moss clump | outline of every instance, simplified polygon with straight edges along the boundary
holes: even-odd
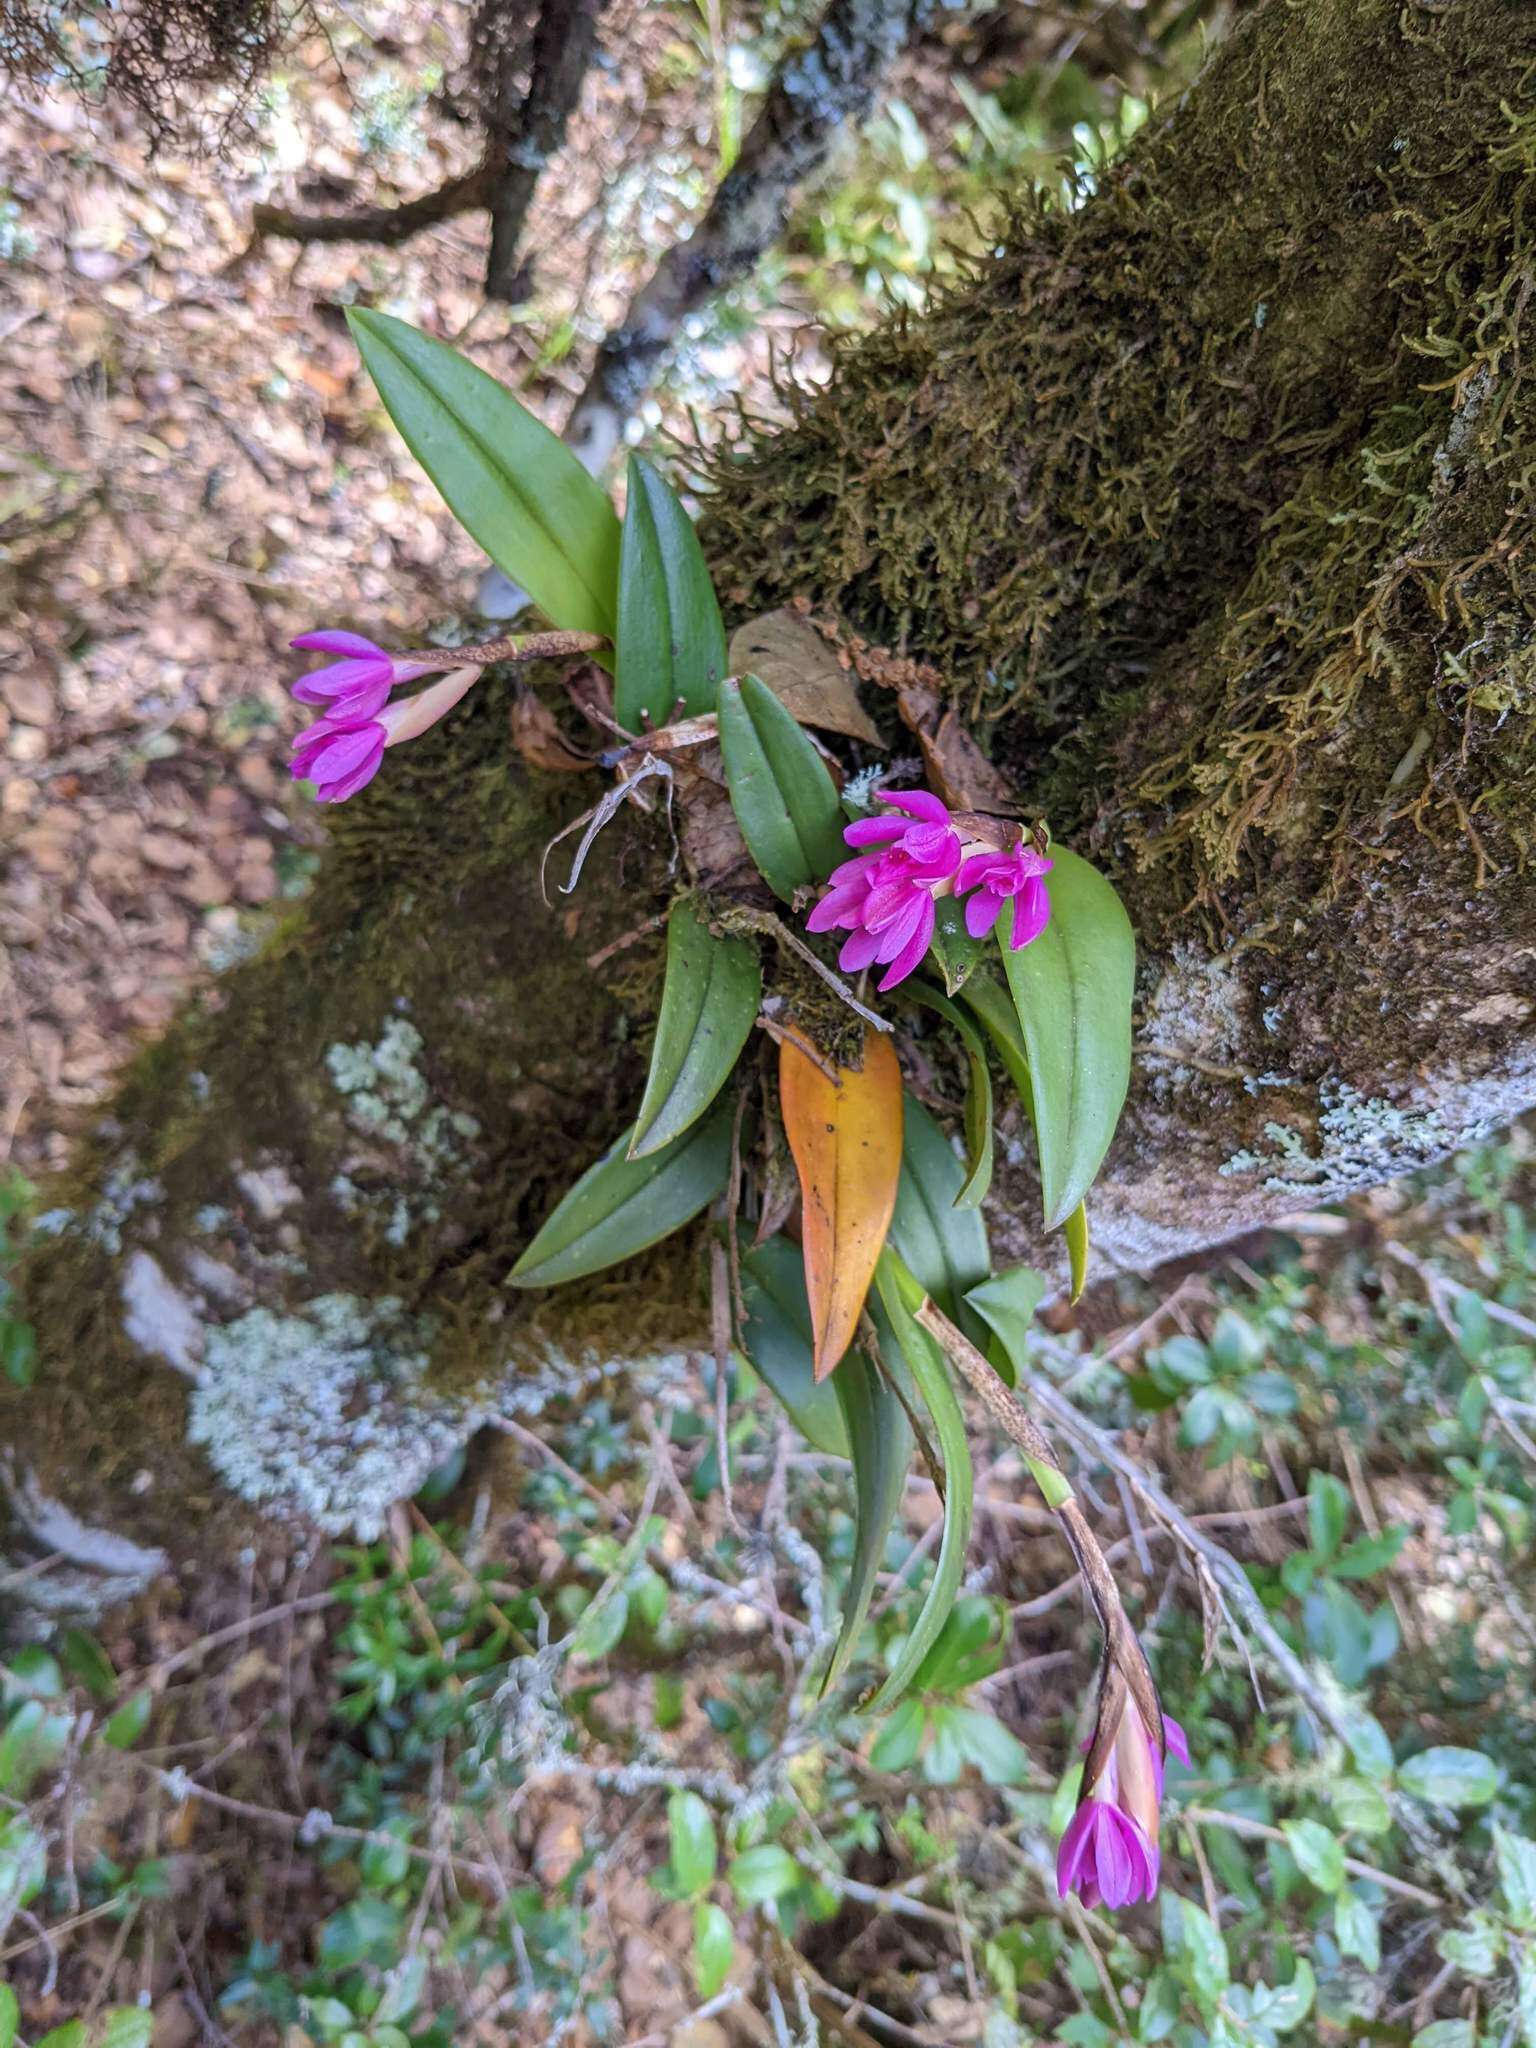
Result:
[[[840,357],[830,390],[800,402],[794,429],[720,464],[708,539],[737,603],[754,611],[805,593],[867,633],[931,662],[1059,832],[1149,871],[1137,885],[1138,927],[1154,941],[1201,899],[1216,931],[1278,857],[1291,868],[1292,908],[1336,893],[1383,855],[1426,832],[1485,880],[1500,851],[1523,858],[1536,808],[1536,573],[1518,535],[1536,482],[1536,386],[1518,335],[1529,287],[1529,196],[1536,165],[1536,11],[1506,0],[1429,9],[1371,0],[1296,8],[1276,2],[1239,25],[1184,103],[1148,128],[1081,212],[1023,211],[988,261],[920,321],[903,318]],[[1422,727],[1428,736],[1404,782],[1392,778]]]

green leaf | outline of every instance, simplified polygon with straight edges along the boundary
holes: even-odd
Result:
[[[718,697],[719,735],[730,798],[745,843],[763,877],[782,899],[792,903],[797,891],[819,884],[848,853],[842,838],[843,812],[836,788],[818,750],[791,714],[758,678],[748,675],[725,682]]]
[[[72,2020],[49,2032],[36,2043],[36,2048],[85,2048],[87,2037],[85,2025],[82,2021]]]
[[[757,1016],[763,981],[755,947],[738,937],[714,937],[694,906],[684,897],[673,905],[668,921],[665,981],[649,1076],[627,1155],[632,1159],[649,1156],[681,1135],[714,1101],[732,1070]]]
[[[969,1064],[964,1117],[966,1152],[965,1178],[954,1199],[955,1208],[979,1208],[990,1187],[994,1163],[994,1111],[991,1075],[982,1038],[969,1018],[945,997],[919,981],[906,984],[910,997],[942,1017],[958,1033]]]
[[[1468,1976],[1479,1979],[1491,1977],[1496,1971],[1504,1949],[1504,1935],[1496,1920],[1488,1913],[1474,1912],[1463,1926],[1443,1931],[1437,1944],[1440,1957]]]
[[[838,1375],[815,1381],[812,1328],[801,1251],[778,1234],[741,1260],[744,1325],[741,1337],[752,1366],[814,1448],[835,1456],[850,1457],[850,1441],[837,1388]]]
[[[964,907],[959,899],[952,895],[938,899],[935,905],[935,925],[928,956],[938,966],[949,997],[958,994],[989,950],[988,942],[971,937],[965,925]]]
[[[911,1429],[897,1394],[860,1351],[850,1351],[839,1364],[828,1381],[839,1401],[850,1448],[855,1490],[855,1548],[845,1595],[841,1628],[821,1689],[823,1696],[842,1678],[868,1611],[889,1533],[903,1494],[912,1446]]]
[[[1147,1981],[1137,2015],[1137,2039],[1144,2043],[1154,2043],[1164,2039],[1172,2032],[1180,2017],[1183,2001],[1180,1987],[1170,1971],[1156,1968]]]
[[[1380,1932],[1376,1913],[1351,1889],[1346,1889],[1336,1896],[1334,1911],[1334,1931],[1341,1953],[1359,1959],[1368,1971],[1374,1972],[1380,1967]]]
[[[1511,1918],[1523,1929],[1536,1923],[1536,1842],[1511,1832],[1495,1820],[1493,1827],[1495,1854],[1501,1893]]]
[[[19,2005],[15,1992],[6,1984],[0,1982],[0,2048],[13,2048],[20,2019]]]
[[[695,1908],[693,1930],[693,1966],[696,1988],[700,1999],[707,2002],[721,1990],[729,1973],[734,1956],[734,1936],[730,1919],[719,1904],[701,1900]]]
[[[620,558],[615,645],[615,719],[628,732],[639,734],[649,724],[658,728],[669,721],[681,699],[681,716],[693,716],[713,711],[726,670],[726,641],[718,600],[693,524],[669,484],[643,457],[631,455]]]
[[[1330,1559],[1338,1549],[1351,1515],[1351,1503],[1348,1491],[1336,1477],[1324,1472],[1313,1472],[1308,1483],[1308,1516],[1310,1545],[1320,1558]]]
[[[761,1904],[777,1899],[795,1888],[802,1878],[799,1866],[785,1849],[775,1844],[763,1844],[745,1851],[732,1862],[728,1875],[733,1889],[743,1904]]]
[[[400,434],[466,532],[559,628],[613,636],[620,551],[620,524],[605,494],[566,447],[503,387],[461,354],[397,319],[373,310],[350,308],[346,316],[368,372]]]
[[[702,1892],[713,1882],[717,1864],[717,1842],[713,1817],[703,1799],[692,1790],[678,1789],[669,1796],[668,1819],[672,1869],[682,1894],[687,1897]]]
[[[947,1315],[974,1337],[979,1330],[963,1299],[969,1290],[987,1277],[991,1262],[985,1225],[977,1209],[955,1206],[968,1177],[939,1124],[909,1091],[905,1096],[902,1167],[888,1241],[920,1284]]]
[[[1409,1534],[1406,1525],[1395,1524],[1381,1531],[1378,1535],[1359,1538],[1348,1544],[1331,1563],[1330,1569],[1334,1577],[1347,1579],[1361,1579],[1369,1577],[1390,1566],[1402,1551]]]
[[[965,985],[964,1000],[980,1021],[1023,1103],[1027,1113],[1033,1122],[1033,1091],[1025,1042],[1018,1016],[1010,996],[990,974],[979,974]]]
[[[1067,1218],[1063,1227],[1069,1258],[1069,1299],[1074,1303],[1080,1298],[1086,1285],[1090,1253],[1089,1221],[1086,1201],[1081,1201]]]
[[[136,2007],[119,2007],[107,2011],[103,2016],[98,2029],[91,2037],[92,2048],[150,2048],[154,2026],[152,2012]]]
[[[1313,1819],[1287,1820],[1282,1827],[1287,1843],[1301,1873],[1320,1890],[1330,1894],[1339,1891],[1345,1876],[1343,1847],[1331,1831]]]
[[[918,1757],[927,1729],[927,1709],[921,1700],[910,1696],[899,1703],[880,1728],[870,1748],[869,1763],[876,1770],[896,1774],[906,1772]]]
[[[14,1709],[0,1734],[0,1790],[15,1799],[26,1800],[36,1779],[49,1769],[63,1756],[74,1723],[71,1714],[51,1712],[42,1700],[27,1699]]]
[[[403,1926],[401,1909],[389,1900],[375,1896],[364,1896],[341,1908],[322,1924],[317,1945],[319,1961],[333,1969],[349,1969],[368,1962],[383,1968],[396,1959]]]
[[[1444,2020],[1434,2022],[1416,2032],[1412,2040],[1411,2048],[1475,2048],[1475,2031],[1471,2022],[1464,2020]]]
[[[58,1652],[66,1668],[100,1700],[110,1700],[117,1689],[117,1676],[103,1647],[93,1635],[77,1626],[64,1630],[58,1642]]]
[[[1003,1619],[998,1603],[980,1595],[959,1599],[912,1680],[916,1691],[960,1693],[998,1669],[1002,1660]]]
[[[1335,1817],[1342,1828],[1363,1834],[1378,1835],[1389,1832],[1392,1824],[1390,1806],[1378,1786],[1363,1779],[1348,1777],[1339,1780],[1332,1785],[1329,1796]]]
[[[939,1552],[928,1593],[896,1664],[867,1708],[871,1712],[881,1712],[905,1691],[951,1612],[963,1576],[972,1515],[974,1479],[963,1420],[943,1354],[913,1317],[927,1291],[906,1266],[896,1248],[888,1243],[881,1255],[875,1279],[880,1298],[934,1428],[944,1468],[944,1515]]]
[[[1214,2005],[1230,1980],[1228,1957],[1224,1939],[1219,1929],[1207,1913],[1189,1898],[1178,1900],[1181,1928],[1183,1955],[1187,1966],[1191,1987],[1203,2004]]]
[[[728,1184],[733,1116],[728,1103],[722,1103],[665,1148],[636,1161],[628,1158],[628,1130],[567,1192],[512,1269],[508,1283],[519,1288],[549,1286],[607,1268],[658,1242],[699,1213]]]
[[[105,1741],[116,1749],[128,1749],[139,1739],[148,1723],[152,1708],[152,1696],[147,1690],[131,1695],[107,1720],[102,1731]]]
[[[1001,1342],[1017,1374],[1025,1372],[1028,1362],[1028,1338],[1034,1317],[1047,1288],[1044,1276],[1029,1266],[1019,1264],[968,1289],[964,1300],[977,1312]]]
[[[572,1657],[596,1661],[608,1655],[622,1639],[629,1620],[630,1601],[626,1589],[616,1588],[604,1597],[591,1603],[583,1612],[571,1638]]]
[[[1089,1190],[1112,1138],[1128,1086],[1135,962],[1134,938],[1124,910],[1110,884],[1081,857],[1053,845],[1050,881],[1051,919],[1042,933],[1019,952],[1011,948],[1014,902],[1008,901],[998,925],[998,945],[1027,1048],[1046,1228],[1062,1225]]]
[[[1023,1785],[1031,1772],[1029,1752],[995,1715],[973,1708],[956,1705],[945,1709],[962,1760],[973,1765],[987,1783],[996,1786]]]
[[[1277,2033],[1288,2032],[1309,2015],[1315,1999],[1316,1981],[1312,1965],[1306,1958],[1297,1958],[1293,1975],[1289,1983],[1270,1988],[1270,1996],[1264,2012],[1264,2023]]]
[[[1401,1789],[1421,1801],[1463,1808],[1489,1805],[1498,1790],[1499,1772],[1493,1761],[1481,1753],[1457,1747],[1435,1747],[1418,1754],[1400,1764],[1397,1775]]]

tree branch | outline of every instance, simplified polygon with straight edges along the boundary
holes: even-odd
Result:
[[[923,0],[831,0],[812,43],[792,49],[780,63],[740,154],[690,238],[669,248],[620,321],[603,340],[590,379],[567,423],[565,437],[592,471],[600,471],[622,435],[624,424],[653,380],[684,318],[749,272],[783,227],[797,190],[823,166],[839,129],[869,113],[882,75],[923,17]]]
[[[534,37],[531,80],[520,114],[505,137],[492,136],[491,243],[486,272],[486,295],[507,303],[517,303],[528,296],[527,268],[517,260],[526,218],[540,176],[546,164],[563,146],[569,119],[579,101],[583,83],[597,47],[599,23],[606,0],[545,0]]]
[[[302,242],[366,241],[389,247],[397,246],[427,228],[488,203],[494,178],[494,166],[484,161],[474,169],[402,204],[363,207],[339,214],[309,214],[259,202],[253,209],[250,253],[269,235]]]

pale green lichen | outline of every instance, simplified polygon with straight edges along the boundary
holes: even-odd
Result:
[[[1262,1128],[1271,1149],[1246,1148],[1229,1157],[1218,1169],[1224,1177],[1262,1172],[1265,1191],[1311,1196],[1324,1186],[1334,1193],[1387,1180],[1441,1156],[1456,1141],[1437,1108],[1394,1104],[1380,1097],[1368,1097],[1347,1083],[1328,1081],[1319,1090],[1322,1106],[1313,1140],[1293,1126],[1271,1121]]]
[[[188,1433],[232,1491],[265,1510],[313,1522],[328,1533],[377,1536],[389,1507],[415,1490],[463,1439],[476,1419],[464,1400],[441,1396],[425,1384],[433,1334],[427,1321],[406,1316],[398,1299],[320,1295],[288,1315],[260,1307],[207,1332],[203,1377],[191,1396]]]
[[[418,1062],[425,1045],[420,1031],[407,1019],[396,1017],[386,1023],[377,1043],[334,1044],[326,1050],[326,1065],[336,1088],[347,1100],[347,1122],[361,1135],[379,1138],[411,1151],[427,1171],[441,1172],[458,1163],[464,1144],[479,1136],[481,1127],[474,1115],[431,1104],[431,1087]]]

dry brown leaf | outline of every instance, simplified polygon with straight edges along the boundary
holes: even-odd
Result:
[[[787,1031],[780,1041],[780,1109],[801,1184],[804,1269],[814,1337],[814,1375],[819,1382],[833,1370],[852,1341],[893,1214],[902,1159],[903,1102],[901,1069],[888,1036],[866,1029],[861,1068],[839,1068],[833,1080],[807,1046]]]
[[[576,773],[590,771],[595,763],[571,746],[563,736],[551,710],[530,686],[524,685],[517,692],[511,712],[511,726],[514,745],[530,766],[552,772]]]
[[[900,690],[897,704],[904,722],[919,739],[930,781],[937,794],[953,808],[989,812],[1012,812],[1018,801],[1006,778],[986,758],[953,709],[946,705],[935,691],[911,683]]]
[[[727,664],[731,674],[756,673],[800,723],[878,745],[880,736],[858,698],[854,675],[806,618],[791,609],[783,608],[745,623],[731,636]]]

